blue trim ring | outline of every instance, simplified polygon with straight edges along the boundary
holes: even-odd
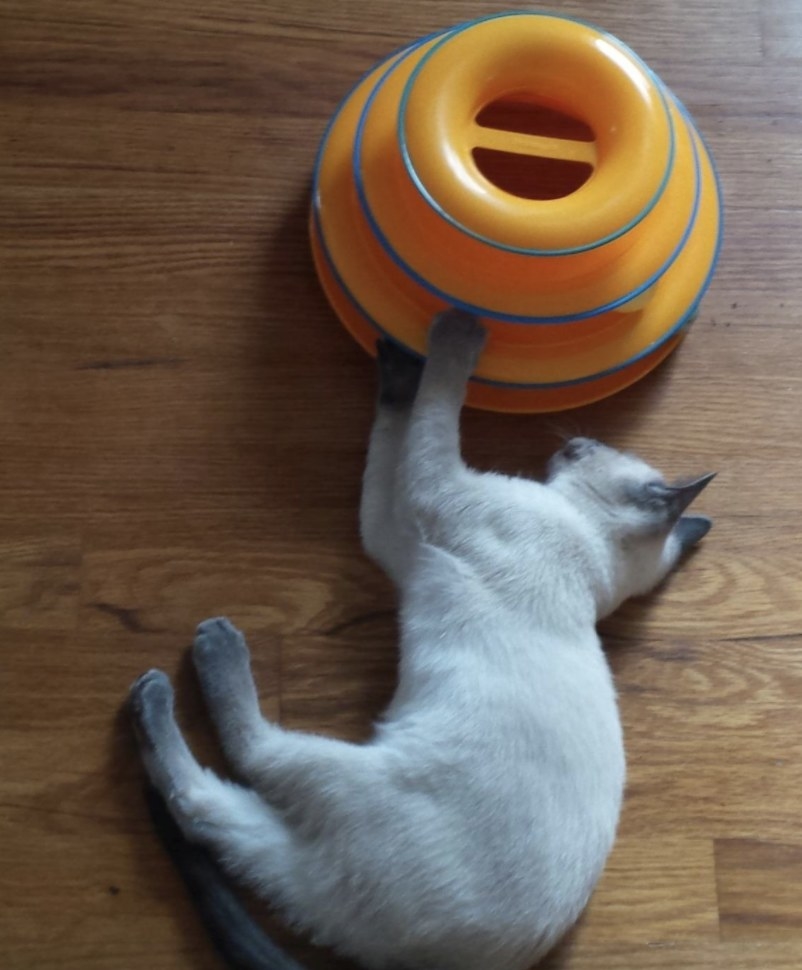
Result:
[[[353,174],[360,208],[373,234],[387,256],[402,272],[430,294],[448,304],[480,316],[490,317],[504,322],[527,325],[551,325],[568,324],[592,318],[617,309],[635,300],[654,285],[670,268],[683,249],[697,221],[701,191],[701,163],[693,134],[696,129],[690,116],[682,104],[674,99],[677,108],[688,125],[694,166],[695,190],[690,216],[680,241],[663,264],[637,287],[612,301],[589,310],[571,314],[551,316],[539,316],[511,314],[467,302],[431,283],[404,260],[393,246],[377,220],[370,205],[363,177],[362,150],[365,124],[374,99],[388,75],[389,70],[371,91],[359,120],[354,141],[353,156]],[[672,144],[674,139],[672,122]]]
[[[567,381],[549,384],[537,383],[509,383],[474,377],[475,382],[512,390],[545,390],[593,382],[622,370],[655,352],[690,323],[715,272],[720,257],[724,226],[724,214],[721,206],[722,194],[719,174],[704,138],[694,126],[693,131],[705,148],[714,181],[718,216],[717,234],[713,256],[708,272],[698,291],[696,298],[678,322],[658,340],[621,364],[598,373]],[[321,225],[319,187],[322,162],[329,135],[346,102],[365,79],[401,54],[442,35],[439,31],[410,45],[400,47],[364,74],[343,99],[326,127],[316,156],[314,168],[314,203],[312,209],[312,228],[319,244],[319,249],[334,281],[353,308],[374,331],[381,334],[386,332],[365,310],[355,298],[340,275],[326,244]],[[690,122],[690,114],[681,102],[673,96],[678,108]]]
[[[644,359],[680,333],[697,315],[700,303],[709,286],[719,262],[723,237],[723,216],[721,204],[722,196],[720,177],[709,153],[709,157],[718,214],[716,239],[709,269],[694,298],[676,323],[663,333],[660,338],[623,362],[599,372],[579,378],[549,383],[511,383],[473,376],[470,381],[479,384],[509,390],[544,390],[565,388],[593,382],[611,376]],[[327,268],[342,294],[361,317],[377,334],[399,342],[397,338],[383,327],[367,312],[347,286],[331,256],[325,241],[317,207],[312,206],[312,228]],[[681,103],[677,102],[683,112],[688,112]],[[418,353],[408,347],[409,352]]]
[[[470,378],[470,383],[511,391],[526,391],[531,390],[548,391],[588,384],[615,374],[638,362],[656,351],[695,319],[700,302],[709,283],[709,276],[696,300],[681,318],[662,338],[621,364],[597,373],[580,378],[549,383],[513,383],[475,376]],[[401,344],[409,352],[422,359],[422,355],[402,342],[370,316],[348,289],[334,264],[321,236],[317,215],[313,212],[313,227],[326,265],[342,294],[377,335]]]
[[[313,186],[313,196],[316,205],[319,204],[319,178],[326,146],[331,132],[347,103],[360,86],[373,74],[379,71],[383,66],[388,65],[401,54],[412,50],[440,36],[442,32],[437,31],[413,42],[396,48],[368,70],[363,73],[340,100],[325,127],[315,156],[312,178]]]
[[[618,239],[645,218],[661,198],[671,174],[675,153],[675,135],[664,84],[637,54],[615,36],[582,19],[544,11],[519,10],[492,14],[463,23],[446,32],[420,60],[405,85],[400,102],[397,124],[397,137],[405,167],[412,183],[431,208],[457,230],[482,243],[503,251],[532,256],[555,256],[574,255],[594,249]],[[509,17],[547,17],[570,21],[590,28],[634,61],[655,84],[669,130],[669,150],[666,167],[655,193],[640,212],[619,229],[595,241],[579,246],[560,249],[542,249],[513,246],[501,243],[472,230],[453,217],[438,203],[417,172],[409,152],[406,133],[407,123],[406,114],[409,98],[415,81],[431,57],[445,44],[456,36],[484,23]],[[413,53],[421,44],[415,44],[404,56]],[[372,97],[363,109],[366,115],[372,102]],[[378,87],[386,81],[386,76],[379,83]],[[432,40],[431,35],[424,40]]]

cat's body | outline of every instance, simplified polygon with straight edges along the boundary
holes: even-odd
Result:
[[[199,628],[193,659],[231,766],[250,788],[221,781],[195,763],[173,720],[170,682],[157,671],[144,675],[133,689],[134,709],[148,773],[187,837],[209,846],[226,867],[277,905],[292,922],[369,967],[411,970],[526,970],[575,922],[596,883],[614,840],[624,784],[624,753],[614,688],[595,630],[596,621],[629,596],[650,590],[709,528],[709,520],[679,515],[707,480],[672,489],[639,460],[577,438],[553,459],[547,484],[472,472],[459,457],[458,418],[466,382],[482,344],[483,332],[471,318],[454,313],[436,322],[424,375],[412,357],[382,346],[382,392],[365,475],[361,522],[365,547],[397,583],[401,597],[401,664],[397,693],[369,744],[357,745],[285,730],[260,718],[244,640],[225,620],[209,620]]]

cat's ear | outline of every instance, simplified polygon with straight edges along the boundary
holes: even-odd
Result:
[[[717,473],[713,472],[694,479],[682,480],[670,485],[660,482],[649,482],[639,487],[635,496],[636,503],[653,514],[656,520],[669,525],[677,522],[684,511],[713,479]]]

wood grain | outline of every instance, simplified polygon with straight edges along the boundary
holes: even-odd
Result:
[[[129,684],[143,669],[158,664],[177,676],[179,715],[201,759],[221,765],[185,655],[195,625],[204,615],[228,613],[249,632],[264,710],[289,726],[360,739],[392,692],[396,659],[395,601],[389,585],[359,551],[355,512],[374,391],[371,365],[334,322],[314,278],[305,230],[310,178],[317,141],[340,98],[373,62],[406,41],[464,18],[508,6],[499,0],[343,0],[337,3],[306,0],[128,0],[5,0],[0,9],[0,636],[4,650],[0,703],[0,963],[9,969],[210,970],[219,965],[146,821],[133,742],[120,708]],[[603,626],[620,695],[629,755],[629,779],[618,844],[588,912],[545,966],[553,970],[789,970],[802,967],[802,495],[801,259],[802,245],[802,20],[794,0],[568,1],[559,9],[600,23],[634,46],[693,111],[719,165],[727,208],[725,248],[714,285],[685,344],[658,372],[610,401],[550,419],[466,414],[465,453],[480,466],[538,475],[561,431],[589,433],[639,452],[673,475],[719,470],[700,504],[717,525],[683,570],[647,601],[631,603]],[[312,969],[348,966],[276,929]]]
[[[799,913],[802,908],[802,839],[790,845],[754,839],[732,840],[716,840],[715,851],[721,933],[723,939],[772,940],[799,940],[802,935]]]

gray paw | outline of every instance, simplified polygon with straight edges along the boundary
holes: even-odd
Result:
[[[151,669],[137,679],[131,687],[129,697],[129,706],[136,735],[141,746],[152,749],[170,724],[173,717],[173,689],[169,679],[165,673],[156,669]]]
[[[472,371],[486,342],[487,330],[476,316],[458,309],[451,309],[436,316],[429,331],[429,352],[443,354],[470,364]]]
[[[677,523],[673,530],[679,541],[683,553],[694,547],[710,530],[713,524],[712,520],[706,516],[699,515],[682,516]]]
[[[419,357],[400,345],[386,338],[377,341],[377,354],[379,374],[379,403],[387,407],[400,408],[411,406],[416,396],[423,369],[424,361]]]
[[[201,677],[208,670],[237,661],[249,662],[249,651],[243,634],[224,616],[205,620],[197,627],[192,656],[195,667]]]

